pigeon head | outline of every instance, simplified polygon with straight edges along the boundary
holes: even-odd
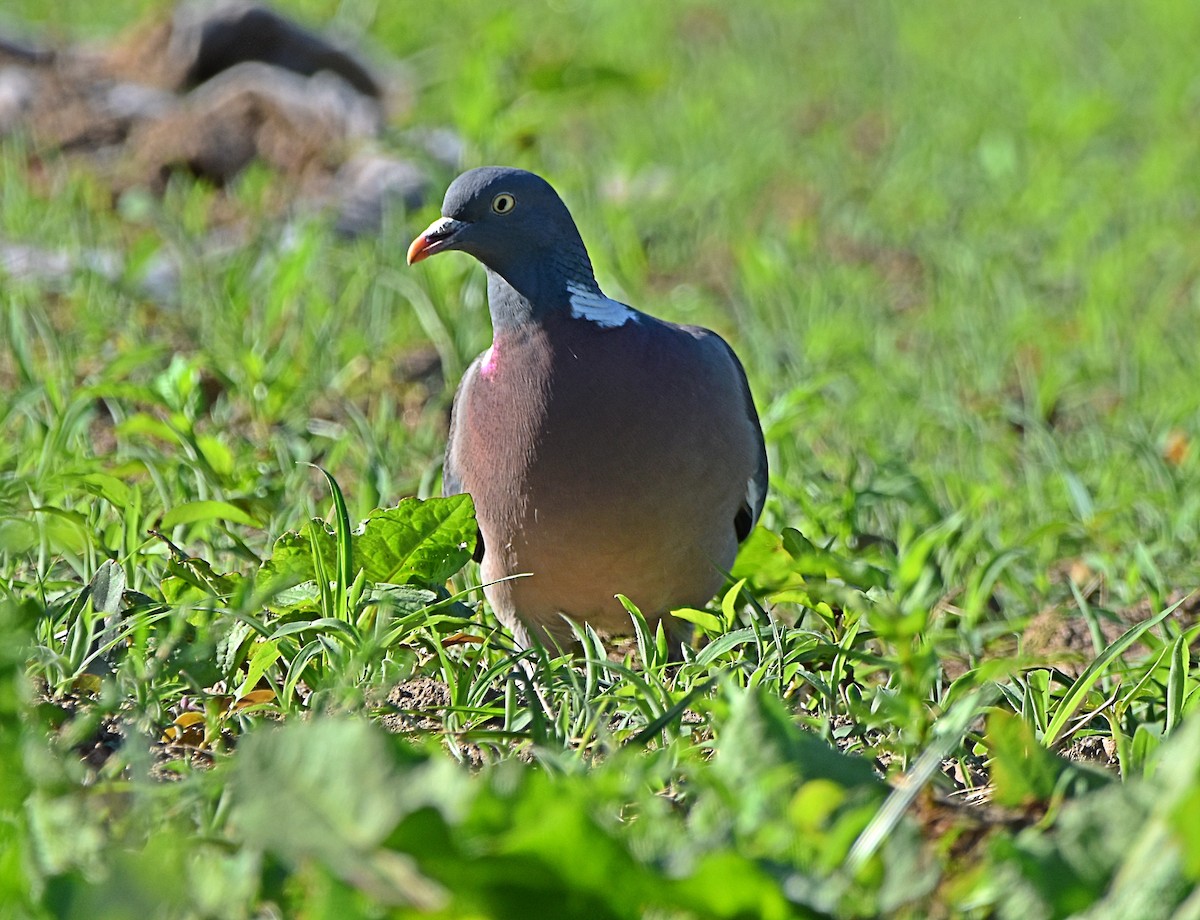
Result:
[[[569,211],[551,185],[533,173],[514,168],[490,166],[473,169],[459,176],[448,188],[442,208],[442,216],[413,241],[406,258],[410,265],[443,251],[457,250],[470,254],[501,279],[536,313],[543,313],[555,305],[565,305],[569,287],[597,289],[589,257]],[[508,291],[496,290],[502,301],[512,297]]]

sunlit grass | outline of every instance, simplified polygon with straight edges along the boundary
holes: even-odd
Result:
[[[716,5],[462,4],[453,8],[315,0],[287,8],[403,57],[418,93],[384,140],[403,152],[409,127],[453,126],[472,164],[503,161],[548,175],[574,211],[605,290],[657,315],[716,327],[742,355],[764,420],[773,473],[764,526],[745,547],[730,592],[689,616],[701,640],[676,664],[635,613],[620,651],[582,628],[578,655],[521,653],[481,602],[477,569],[431,563],[465,558],[462,532],[439,526],[412,567],[385,566],[378,534],[452,509],[409,504],[355,532],[371,510],[435,493],[452,387],[490,334],[480,271],[452,256],[410,274],[402,252],[429,214],[395,216],[378,238],[343,241],[320,214],[282,217],[280,178],[256,166],[223,191],[176,176],[163,197],[113,195],[79,160],[34,154],[20,136],[0,142],[0,240],[116,260],[44,280],[0,280],[0,825],[0,901],[32,916],[256,916],[260,914],[497,916],[1064,916],[1090,908],[1130,917],[1170,916],[1197,880],[1195,614],[1199,389],[1192,385],[1200,314],[1194,37],[1200,10],[1181,2],[981,7],[767,3],[751,11]],[[147,6],[15,2],[0,20],[92,37],[110,34]],[[178,297],[162,302],[141,287],[142,269],[162,255],[179,265]]]

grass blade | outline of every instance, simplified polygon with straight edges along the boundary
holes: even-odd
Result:
[[[1062,699],[1056,712],[1047,725],[1042,741],[1044,746],[1053,747],[1061,739],[1068,724],[1081,706],[1089,693],[1107,672],[1110,665],[1148,630],[1160,623],[1173,613],[1187,598],[1182,598],[1158,614],[1129,628],[1089,665],[1087,669],[1077,678]]]

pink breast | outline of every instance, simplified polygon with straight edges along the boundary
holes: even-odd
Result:
[[[480,372],[483,377],[490,380],[495,374],[498,368],[499,350],[497,344],[493,341],[493,345],[486,350],[483,356],[483,361],[480,367]]]

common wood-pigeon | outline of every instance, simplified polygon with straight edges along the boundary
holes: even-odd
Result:
[[[727,342],[708,329],[665,322],[606,297],[598,287],[587,251],[568,209],[544,178],[516,168],[484,167],[465,172],[448,187],[440,218],[414,240],[408,252],[409,265],[449,249],[467,252],[485,265],[493,342],[468,368],[455,396],[443,474],[445,495],[469,492],[475,503],[483,550],[481,559],[486,598],[521,645],[569,646],[573,634],[564,617],[609,632],[629,632],[630,619],[615,595],[625,594],[641,609],[652,629],[661,620],[674,649],[690,637],[690,624],[669,615],[671,608],[703,605],[720,589],[738,548],[760,516],[768,483],[763,435],[743,368]]]

